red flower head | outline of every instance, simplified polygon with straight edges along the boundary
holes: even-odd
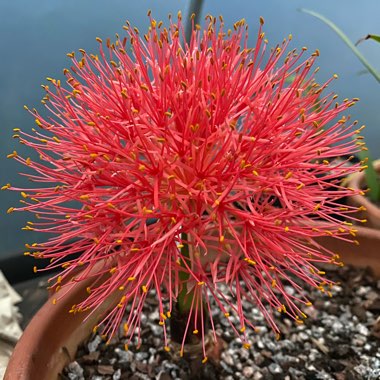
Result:
[[[140,313],[149,292],[155,290],[166,343],[166,321],[183,289],[193,292],[188,323],[198,324],[199,315],[207,315],[213,329],[209,300],[213,299],[226,315],[237,314],[240,326],[231,325],[247,347],[246,326],[254,327],[254,322],[243,312],[242,299],[247,299],[260,309],[273,329],[278,332],[272,314],[286,311],[289,316],[299,322],[304,317],[302,307],[309,304],[298,279],[322,290],[330,283],[316,267],[317,263],[330,262],[337,264],[337,256],[314,241],[315,237],[329,235],[342,239],[354,232],[349,222],[340,222],[337,216],[350,220],[355,208],[339,206],[339,199],[353,192],[340,185],[338,178],[359,170],[359,164],[350,166],[332,161],[333,157],[348,155],[360,149],[350,137],[357,133],[347,118],[339,115],[354,103],[356,99],[335,103],[336,95],[323,93],[330,81],[322,85],[315,83],[313,67],[318,51],[304,59],[305,52],[286,51],[290,38],[268,52],[261,22],[255,47],[249,48],[245,21],[236,22],[233,31],[225,29],[223,22],[209,16],[204,31],[194,24],[190,42],[185,43],[183,25],[179,15],[177,23],[171,20],[167,29],[150,17],[149,32],[141,37],[137,28],[125,27],[128,37],[104,44],[99,38],[99,54],[90,56],[82,49],[79,59],[71,52],[72,68],[64,70],[66,86],[51,78],[44,102],[51,115],[45,119],[35,110],[31,111],[39,128],[34,134],[20,133],[20,142],[35,149],[40,155],[41,161],[21,158],[16,152],[10,155],[36,171],[30,180],[41,183],[40,188],[22,189],[24,207],[15,208],[36,213],[37,221],[25,228],[53,234],[45,244],[32,244],[33,256],[52,259],[48,268],[63,267],[61,274],[53,279],[55,285],[80,281],[92,276],[93,280],[87,300],[73,307],[73,311],[96,308],[106,299],[117,294],[118,303],[104,319],[105,333],[113,335],[129,303],[130,309],[125,326],[127,336],[131,337],[140,323]],[[228,284],[232,297],[228,297],[220,291],[220,283]],[[293,285],[295,292],[287,293],[284,283]],[[204,338],[204,324],[199,325],[199,334]],[[85,268],[78,276],[78,267]]]

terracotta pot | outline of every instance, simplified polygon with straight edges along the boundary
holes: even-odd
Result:
[[[359,242],[359,246],[353,243],[326,236],[317,238],[316,241],[328,249],[339,254],[344,263],[359,267],[371,267],[376,276],[380,278],[380,229],[368,228],[370,227],[354,226],[357,231],[355,239]]]
[[[354,195],[348,198],[348,202],[352,205],[357,206],[364,206],[366,209],[366,211],[362,211],[357,214],[358,218],[363,219],[367,219],[366,227],[380,229],[380,207],[371,202],[367,197],[360,195]],[[347,178],[346,186],[356,189],[363,189],[365,182],[365,172],[360,172],[353,175]],[[376,171],[380,177],[380,160],[375,160],[373,164]]]
[[[59,379],[59,374],[66,365],[73,360],[78,346],[90,335],[93,328],[108,309],[117,302],[116,295],[105,302],[92,314],[86,312],[73,314],[69,312],[73,304],[77,304],[87,297],[86,287],[90,285],[91,278],[74,284],[68,295],[63,293],[67,290],[63,288],[55,294],[55,298],[62,296],[55,305],[49,300],[39,311],[30,322],[16,346],[8,365],[5,375],[4,380],[52,380]]]
[[[103,303],[96,313],[89,316],[85,313],[70,314],[68,312],[73,304],[77,304],[87,296],[86,288],[91,280],[85,280],[74,285],[70,293],[63,296],[58,303],[54,305],[49,301],[43,306],[29,324],[17,345],[13,353],[6,371],[4,380],[55,380],[66,364],[73,360],[78,346],[90,335],[94,325],[99,321],[105,311],[118,302],[119,297],[115,297]],[[358,226],[356,239],[360,242],[360,246],[327,236],[318,238],[318,242],[332,251],[339,253],[342,259],[346,264],[350,264],[360,267],[371,267],[380,279],[380,251],[380,230]],[[56,294],[59,296],[64,289],[62,289]]]

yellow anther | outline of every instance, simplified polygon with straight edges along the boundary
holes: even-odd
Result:
[[[164,346],[164,350],[167,352],[170,352],[170,347],[168,346]]]
[[[230,315],[231,314],[227,312],[223,314],[225,315],[224,316],[228,318]]]
[[[288,179],[292,177],[293,173],[290,171],[285,175],[285,179]]]
[[[247,258],[243,259],[250,265],[257,265],[257,262],[251,259]]]
[[[7,155],[7,158],[14,158],[18,156],[17,152],[15,151],[11,152],[13,153]]]
[[[206,283],[203,281],[199,281],[198,284],[200,286],[202,286]]]
[[[205,356],[202,361],[203,364],[205,364],[208,360],[207,356],[206,358]]]
[[[240,329],[240,332],[243,333],[245,332],[246,328],[246,326],[242,326]]]
[[[117,307],[122,308],[124,305],[125,304],[126,296],[124,296],[126,295],[122,296],[120,300],[118,305],[117,306]]]
[[[288,232],[289,231],[289,227],[287,225],[284,229],[285,232]]]
[[[146,285],[144,285],[141,287],[143,292],[146,293],[147,293],[148,290]]]
[[[249,350],[251,346],[252,345],[248,343],[244,343],[243,345],[243,349],[244,348],[248,350]]]
[[[193,334],[196,334],[194,335],[198,334],[199,331],[196,329],[194,331],[193,329]]]

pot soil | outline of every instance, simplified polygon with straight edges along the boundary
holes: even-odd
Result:
[[[218,308],[212,310],[218,334],[223,338],[227,345],[219,365],[209,362],[202,366],[198,378],[227,380],[240,379],[354,379],[376,379],[380,377],[380,282],[373,277],[368,270],[348,267],[340,268],[330,267],[325,269],[329,278],[346,285],[333,287],[333,299],[313,289],[309,296],[314,305],[307,310],[308,317],[303,325],[296,324],[284,315],[278,315],[277,322],[284,335],[277,342],[259,312],[248,303],[243,304],[245,312],[250,314],[259,329],[258,333],[251,333],[252,347],[248,350],[243,349],[239,340],[234,335]],[[78,283],[70,297],[66,297],[55,305],[48,303],[42,308],[27,328],[12,357],[5,376],[5,380],[84,379],[98,380],[107,379],[155,379],[162,380],[179,379],[184,380],[196,379],[185,359],[175,361],[163,348],[162,329],[158,324],[159,317],[154,297],[149,299],[145,307],[141,325],[142,345],[138,351],[136,341],[131,343],[129,352],[124,350],[124,338],[115,339],[107,346],[98,335],[92,335],[83,345],[79,344],[88,336],[99,318],[95,314],[82,324],[84,314],[69,315],[67,310],[86,294],[83,290],[87,285]]]

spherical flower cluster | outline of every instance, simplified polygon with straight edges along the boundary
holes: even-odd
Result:
[[[95,56],[80,49],[80,57],[71,52],[72,67],[64,70],[66,85],[51,78],[43,102],[49,111],[47,118],[30,109],[38,128],[31,133],[17,131],[20,142],[36,150],[40,156],[39,161],[21,157],[15,152],[9,155],[36,171],[29,178],[41,185],[28,189],[6,186],[21,192],[23,206],[9,210],[28,210],[38,217],[25,228],[52,234],[47,242],[30,244],[27,254],[52,259],[48,268],[62,267],[62,272],[51,280],[56,287],[64,286],[69,290],[72,283],[91,278],[87,299],[73,307],[72,312],[94,309],[111,297],[118,299],[103,321],[104,333],[113,336],[129,305],[124,328],[130,340],[140,323],[141,311],[148,294],[154,291],[159,305],[160,323],[168,347],[167,324],[180,293],[192,294],[186,326],[194,326],[204,341],[206,322],[214,329],[210,303],[213,298],[247,348],[246,327],[255,328],[255,322],[243,311],[242,298],[259,308],[275,332],[279,333],[273,315],[283,311],[300,324],[305,316],[303,307],[311,304],[304,293],[304,283],[328,292],[330,283],[318,268],[319,262],[340,264],[338,255],[319,245],[314,238],[329,235],[341,240],[356,235],[351,223],[356,208],[341,206],[339,199],[354,192],[340,185],[339,179],[361,169],[361,164],[346,165],[344,161],[334,161],[334,157],[350,155],[361,148],[351,137],[358,131],[342,112],[355,103],[356,99],[335,103],[336,95],[324,91],[330,82],[320,85],[315,81],[313,65],[319,51],[304,59],[306,49],[286,52],[291,36],[273,49],[268,49],[261,22],[255,47],[250,47],[245,21],[236,22],[232,31],[226,29],[222,21],[208,15],[204,29],[194,24],[190,41],[185,42],[183,25],[180,16],[166,28],[150,16],[150,30],[143,36],[128,24],[124,27],[127,37],[104,43],[99,39],[99,52]],[[219,285],[226,284],[232,294],[226,296]],[[240,325],[230,322],[233,313]]]

